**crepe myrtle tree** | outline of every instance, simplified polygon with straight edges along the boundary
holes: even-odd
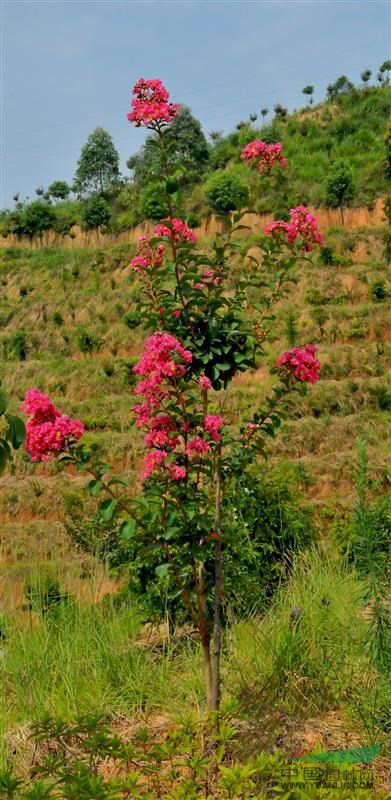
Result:
[[[64,418],[47,397],[32,389],[23,408],[28,415],[26,448],[35,461],[62,452],[62,461],[75,463],[90,475],[88,490],[92,496],[103,494],[99,509],[104,520],[120,519],[122,541],[139,543],[140,554],[154,552],[160,562],[156,570],[158,576],[170,575],[177,587],[178,602],[182,602],[198,632],[203,653],[207,710],[218,710],[220,702],[220,662],[222,642],[222,608],[224,589],[224,551],[231,547],[232,535],[226,513],[226,500],[230,487],[249,465],[265,452],[267,437],[274,437],[288,409],[287,395],[319,379],[320,365],[312,343],[284,352],[276,363],[278,377],[270,396],[263,406],[254,408],[245,422],[237,422],[228,391],[236,374],[253,369],[263,355],[268,325],[272,323],[271,305],[286,292],[298,259],[308,258],[313,247],[324,245],[315,218],[302,205],[290,211],[290,221],[272,220],[267,226],[259,257],[249,254],[236,235],[242,225],[243,210],[227,213],[224,234],[219,234],[208,251],[198,246],[195,233],[177,213],[178,185],[172,171],[177,162],[168,128],[178,111],[161,81],[140,79],[134,87],[129,122],[154,132],[162,163],[162,201],[168,211],[149,239],[142,237],[131,265],[141,285],[140,314],[148,321],[149,333],[134,371],[136,377],[134,414],[136,426],[143,431],[146,452],[139,496],[130,488],[135,482],[117,476],[79,440],[84,426],[78,421]],[[241,158],[249,168],[256,168],[266,181],[272,171],[287,167],[281,144],[269,145],[257,140],[246,145]],[[242,269],[237,270],[238,258],[242,260]]]

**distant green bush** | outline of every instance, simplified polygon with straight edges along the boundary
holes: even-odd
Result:
[[[225,172],[218,172],[211,177],[207,184],[205,194],[211,209],[218,215],[224,216],[231,212],[236,210],[246,202],[249,194],[249,188],[239,176],[234,172],[227,171]]]

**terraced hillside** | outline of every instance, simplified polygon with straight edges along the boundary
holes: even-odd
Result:
[[[327,249],[300,268],[288,296],[278,304],[265,359],[254,372],[236,379],[231,392],[230,415],[238,420],[268,393],[275,378],[267,369],[286,346],[316,341],[322,366],[322,380],[296,402],[292,421],[285,423],[279,437],[270,444],[268,470],[275,466],[293,476],[315,509],[320,535],[327,536],[327,528],[352,505],[357,436],[366,439],[371,470],[380,492],[388,487],[387,462],[391,392],[387,375],[390,363],[387,270],[384,249],[384,227],[348,229],[331,228],[326,233]],[[128,265],[135,246],[128,244],[96,250],[27,249],[7,248],[1,252],[1,378],[15,410],[29,387],[37,387],[50,395],[63,412],[83,419],[89,440],[100,445],[106,458],[138,483],[143,444],[132,420],[132,366],[146,334],[134,306],[140,287]],[[82,492],[85,480],[68,469],[60,474],[56,465],[31,465],[24,454],[18,454],[15,472],[2,478],[0,496],[2,603],[6,607],[20,601],[23,581],[37,563],[59,560],[67,582],[82,590],[80,575],[90,567],[87,559],[77,554],[63,527],[75,505],[83,508],[86,516],[93,512],[94,502]],[[250,240],[255,248],[258,240],[255,234]]]

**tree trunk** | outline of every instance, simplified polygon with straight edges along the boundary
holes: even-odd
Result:
[[[222,562],[221,529],[221,445],[218,451],[216,470],[216,496],[215,519],[215,534],[217,537],[215,544],[215,586],[214,609],[213,642],[212,667],[212,710],[218,710],[220,705],[220,671],[221,649],[221,618],[220,614],[223,589]]]
[[[343,226],[345,225],[344,220],[343,205],[341,204],[340,206],[340,210],[342,225]]]
[[[208,712],[212,710],[213,706],[213,684],[212,663],[210,649],[210,645],[209,641],[203,641],[202,644],[204,667],[205,686],[206,690],[207,710]]]

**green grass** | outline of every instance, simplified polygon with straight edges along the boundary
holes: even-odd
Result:
[[[297,558],[289,584],[281,590],[274,604],[265,615],[233,621],[225,636],[223,668],[224,698],[239,699],[243,717],[259,726],[278,708],[286,719],[299,721],[336,711],[365,743],[382,742],[387,753],[387,721],[391,713],[391,695],[388,683],[371,664],[368,642],[369,621],[365,609],[365,586],[346,566],[323,553],[314,551]],[[148,719],[158,713],[173,717],[192,708],[198,712],[204,708],[201,661],[198,645],[186,635],[168,642],[155,632],[151,639],[141,625],[139,613],[133,606],[120,606],[111,599],[95,604],[64,605],[48,613],[45,619],[28,612],[3,619],[2,626],[6,634],[0,662],[1,709],[0,728],[6,745],[8,732],[42,716],[46,712],[69,719],[79,714],[102,712],[112,718],[122,714],[129,719]]]

